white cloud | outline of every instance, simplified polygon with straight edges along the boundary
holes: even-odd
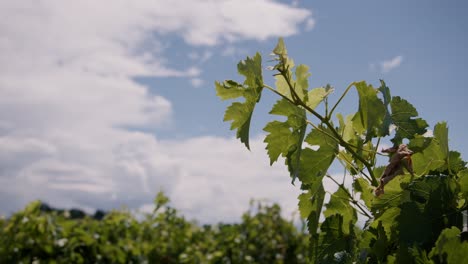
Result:
[[[196,88],[197,88],[203,85],[204,84],[204,80],[199,78],[194,78],[190,80],[192,86]]]
[[[286,214],[297,210],[297,197],[300,192],[299,188],[291,185],[289,175],[285,167],[281,162],[271,167],[261,138],[257,138],[251,142],[252,152],[247,151],[236,139],[227,139],[212,137],[201,137],[179,142],[174,141],[161,143],[166,149],[168,155],[172,156],[178,160],[177,164],[178,182],[172,191],[171,196],[175,204],[191,216],[197,216],[203,219],[214,219],[228,221],[240,217],[242,212],[246,210],[250,198],[266,199],[280,203]]]
[[[387,73],[396,68],[399,67],[403,60],[403,56],[399,55],[389,60],[384,61],[380,63],[382,72],[385,73]]]
[[[164,187],[176,205],[188,211],[190,215],[202,219],[239,216],[239,210],[245,208],[248,199],[255,196],[254,188],[262,189],[256,195],[279,200],[290,204],[295,203],[294,190],[288,185],[289,179],[281,170],[268,169],[264,157],[244,151],[237,141],[214,138],[202,138],[188,139],[182,142],[160,142],[152,134],[127,130],[123,127],[135,126],[148,128],[165,126],[172,121],[173,103],[163,97],[149,93],[147,87],[134,82],[134,76],[179,77],[188,78],[196,86],[204,82],[200,79],[201,69],[187,64],[182,70],[172,67],[165,55],[171,49],[163,40],[167,34],[179,34],[189,45],[208,46],[249,39],[260,40],[281,35],[288,36],[297,33],[299,25],[311,16],[309,11],[269,0],[239,1],[183,1],[179,0],[139,1],[12,1],[0,1],[0,14],[2,18],[0,42],[0,169],[0,212],[10,212],[37,198],[45,199],[57,206],[77,206],[85,208],[115,208],[125,204],[132,208],[138,208],[151,200],[160,187]],[[198,55],[201,60],[208,60],[212,55],[209,51]],[[216,145],[218,150],[208,148],[199,146],[200,142]],[[239,165],[227,172],[226,168],[234,159]],[[268,188],[255,187],[270,181]],[[224,196],[211,208],[218,195]]]
[[[165,8],[154,9],[154,13],[163,19],[158,20],[158,26],[175,31],[179,31],[187,42],[194,45],[215,45],[225,41],[233,42],[244,39],[264,40],[271,37],[284,36],[290,36],[298,33],[298,25],[312,15],[309,10],[293,7],[271,0],[238,0],[218,1],[214,0],[206,1],[180,1],[159,1],[164,3]]]
[[[308,18],[306,21],[305,25],[305,29],[308,31],[312,30],[315,26],[316,22],[315,23],[315,19],[311,18]]]
[[[221,53],[221,55],[226,57],[239,56],[247,56],[248,52],[245,48],[238,47],[238,46],[229,45],[225,47],[224,47]]]
[[[214,54],[210,51],[207,50],[202,53],[192,52],[191,51],[188,55],[189,58],[200,63],[203,63],[209,60],[213,55]]]

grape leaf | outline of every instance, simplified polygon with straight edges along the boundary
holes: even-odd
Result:
[[[278,63],[272,68],[281,71],[286,70],[288,75],[288,76],[292,76],[292,68],[294,68],[294,61],[288,57],[286,48],[284,42],[283,38],[280,38],[276,46],[273,51],[274,54],[278,55],[279,59],[277,57]],[[293,99],[288,83],[282,74],[275,74],[275,78],[276,80],[275,84],[278,92],[283,95],[287,98],[292,101]],[[289,80],[292,82],[294,80]]]
[[[323,177],[332,163],[338,151],[338,143],[317,129],[313,129],[306,137],[305,142],[312,146],[319,146],[318,150],[314,150],[310,148],[303,148],[300,159],[299,178],[303,184],[315,184],[321,181]],[[329,133],[331,132],[324,129],[324,132]]]
[[[300,213],[302,218],[307,218],[307,225],[310,236],[310,246],[314,252],[316,252],[319,244],[318,243],[319,236],[318,229],[320,216],[324,200],[325,192],[322,184],[320,184],[316,190],[310,190],[306,193],[301,194],[298,198],[299,198],[299,207]]]
[[[461,153],[456,151],[449,151],[448,158],[450,165],[450,167],[451,173],[455,174],[462,170],[463,170],[466,168],[466,164],[467,164],[461,157]]]
[[[424,243],[429,239],[432,232],[432,228],[430,220],[422,213],[415,202],[407,202],[400,205],[401,212],[397,218],[397,221],[399,229],[399,237],[400,243],[405,242],[409,244],[416,243]]]
[[[397,226],[395,226],[396,220],[398,216],[399,216],[401,211],[400,208],[396,207],[392,207],[385,210],[382,215],[375,219],[370,226],[377,229],[380,228],[377,226],[382,226],[385,232],[386,236],[389,241],[395,241],[397,238]]]
[[[357,219],[356,209],[350,205],[350,201],[348,196],[346,192],[342,188],[338,188],[336,192],[332,194],[330,200],[326,206],[327,209],[324,212],[324,216],[327,217],[336,214],[340,214],[343,218],[343,232],[347,234],[350,232],[349,228],[350,224],[354,225]]]
[[[287,55],[287,51],[284,43],[284,39],[281,37],[280,37],[276,46],[273,51],[274,54],[282,56],[283,55]]]
[[[416,153],[412,155],[413,167],[415,174],[420,175],[424,175],[431,171],[437,170],[444,166],[447,163],[445,162],[446,156],[441,151],[441,147],[438,141],[432,138],[428,146],[421,152]]]
[[[386,136],[390,133],[389,129],[392,122],[391,114],[390,113],[388,109],[388,107],[391,101],[391,96],[389,87],[387,87],[385,82],[382,80],[380,80],[381,85],[378,89],[382,94],[383,95],[383,99],[385,110],[385,115],[383,119],[383,123],[382,123],[380,136]]]
[[[227,80],[222,83],[218,82],[215,82],[216,91],[218,96],[223,100],[234,99],[243,96],[245,91],[244,87],[240,84],[232,80]]]
[[[466,170],[463,170],[458,173],[458,178],[459,176],[458,182],[460,186],[460,191],[467,201],[468,199],[468,169],[464,169]]]
[[[227,109],[224,116],[224,121],[231,121],[231,130],[237,129],[236,136],[250,150],[249,141],[249,135],[250,123],[255,106],[260,99],[263,86],[263,82],[261,61],[261,57],[258,52],[253,58],[248,57],[238,64],[238,72],[246,77],[243,86],[231,80],[221,83],[215,82],[217,94],[222,100],[232,99],[244,96],[245,102],[233,102]]]
[[[339,214],[335,214],[330,216],[325,219],[320,228],[321,231],[320,236],[318,249],[317,256],[319,260],[318,263],[348,263],[350,262],[349,258],[346,262],[347,258],[351,257],[354,235],[353,229],[349,228],[352,232],[347,236],[343,231],[342,227],[344,223],[343,222],[343,216]]]
[[[340,125],[338,130],[344,141],[349,142],[357,137],[356,133],[353,127],[353,123],[352,118],[353,120],[353,115],[350,115],[346,116],[346,120],[339,112],[337,116]]]
[[[404,177],[399,176],[385,185],[385,193],[372,201],[371,211],[373,212],[376,217],[377,217],[387,210],[389,208],[398,206],[401,202],[406,200],[405,193],[400,185],[407,184],[409,177],[405,179]]]
[[[365,205],[369,208],[371,208],[372,202],[373,201],[375,197],[373,193],[373,189],[371,185],[363,178],[356,178],[353,183],[354,190],[357,192],[361,193],[361,194],[360,198],[364,201]]]
[[[468,255],[468,242],[461,242],[459,237],[460,231],[457,227],[453,226],[454,227],[444,229],[440,234],[437,240],[435,245],[431,251],[429,256],[438,263],[445,263],[452,264],[465,263],[467,259]]]
[[[388,254],[388,249],[391,245],[391,241],[390,243],[388,236],[387,238],[386,232],[382,223],[382,221],[375,221],[378,222],[378,223],[377,227],[371,229],[375,235],[375,240],[372,246],[372,252],[377,258],[383,262],[383,261],[386,257],[391,259],[391,256],[387,256]]]
[[[448,130],[446,121],[441,123],[437,123],[434,128],[434,137],[437,139],[440,146],[440,151],[443,156],[447,157],[449,152],[448,139]]]
[[[395,136],[391,141],[396,145],[400,144],[404,138],[410,139],[414,138],[415,134],[421,135],[425,133],[428,126],[427,122],[420,118],[413,119],[413,117],[417,117],[418,113],[414,107],[407,101],[398,96],[393,97],[390,104],[392,113],[391,116],[393,124],[397,127]]]
[[[291,101],[295,101],[295,98],[292,93],[291,88],[293,90],[298,99],[307,104],[308,98],[308,79],[311,75],[309,71],[309,67],[305,65],[298,65],[295,70],[295,74],[296,80],[292,79],[292,71],[295,65],[293,60],[287,56],[287,50],[285,46],[282,38],[280,38],[277,45],[274,50],[273,53],[280,57],[275,60],[279,60],[278,64],[273,67],[273,69],[276,69],[281,72],[285,72],[286,77],[282,74],[275,74],[276,83],[275,84],[279,93],[283,95]]]
[[[306,104],[309,108],[314,109],[330,94],[333,92],[333,88],[331,86],[327,85],[326,87],[322,87],[316,88],[313,89],[308,92],[308,100]]]
[[[304,110],[292,104],[285,99],[280,99],[273,107],[270,113],[275,115],[286,116],[287,120],[283,122],[277,121],[273,121],[267,124],[264,129],[268,133],[264,140],[268,154],[270,158],[270,165],[277,161],[277,160],[280,155],[286,158],[285,160],[293,182],[297,176],[300,164],[300,157],[307,124],[306,123],[306,115]]]
[[[309,71],[309,67],[305,65],[301,64],[296,67],[295,74],[296,78],[295,85],[293,86],[295,91],[299,98],[300,99],[304,102],[308,102],[308,88],[309,84],[308,83],[308,78],[312,75]]]
[[[317,190],[309,190],[308,192],[300,194],[298,198],[299,200],[299,210],[302,218],[306,218],[308,220],[307,223],[309,234],[316,240],[310,241],[313,243],[317,241],[317,235],[319,223],[320,216],[323,204],[325,193],[324,189],[322,184],[320,184]]]
[[[374,89],[371,85],[368,85],[363,81],[355,84],[357,90],[359,95],[359,107],[358,111],[353,118],[353,124],[356,131],[360,134],[365,136],[367,142],[373,137],[380,136],[381,128],[386,111],[383,103],[377,96],[378,90]]]

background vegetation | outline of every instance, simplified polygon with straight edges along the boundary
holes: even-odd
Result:
[[[22,211],[16,213],[7,220],[0,220],[0,263],[307,263],[308,255],[308,236],[291,222],[281,217],[281,211],[278,205],[266,205],[253,201],[249,210],[243,214],[240,223],[230,224],[205,225],[201,226],[184,218],[176,209],[169,206],[167,197],[160,192],[155,200],[156,208],[152,214],[145,215],[143,219],[137,220],[133,214],[126,210],[114,211],[105,214],[102,219],[77,214],[73,215],[68,210],[43,210],[44,206],[38,201],[31,203]]]

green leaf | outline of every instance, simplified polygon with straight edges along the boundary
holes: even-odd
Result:
[[[230,80],[227,80],[222,83],[218,82],[215,82],[215,84],[216,90],[217,94],[215,94],[223,100],[234,99],[240,97],[244,95],[245,91],[241,84],[239,84],[234,81]]]
[[[468,242],[461,242],[459,237],[460,231],[457,227],[445,228],[440,234],[436,242],[434,247],[430,253],[430,257],[438,263],[445,263],[452,264],[465,263],[468,258]]]
[[[382,212],[384,213],[377,218],[376,218],[371,225],[371,227],[378,229],[381,225],[384,230],[388,241],[394,241],[398,238],[396,236],[398,227],[395,225],[397,218],[400,214],[401,213],[401,209],[397,207],[392,207]]]
[[[299,98],[304,102],[308,102],[308,95],[307,93],[309,84],[308,83],[308,78],[312,75],[309,71],[309,67],[305,65],[301,64],[296,67],[296,69],[295,73],[296,79],[294,89]]]
[[[368,182],[368,181],[363,178],[356,178],[353,183],[353,188],[354,186],[355,191],[361,193],[361,194],[360,198],[364,201],[365,205],[369,208],[371,208],[372,204],[372,200],[373,201],[375,197],[373,193],[373,189],[371,185]]]
[[[343,216],[339,214],[335,214],[330,216],[325,219],[320,228],[321,231],[320,236],[318,250],[317,254],[318,256],[318,263],[346,263],[350,262],[350,260],[342,262],[342,257],[346,258],[350,258],[353,250],[352,246],[353,246],[354,233],[347,235],[344,233],[342,228],[343,224]],[[343,253],[337,255],[338,252]],[[340,255],[344,255],[339,258]]]
[[[359,95],[359,107],[358,111],[353,118],[353,122],[355,130],[360,134],[365,136],[366,142],[377,136],[383,135],[381,132],[383,120],[386,113],[385,107],[383,103],[377,96],[378,90],[373,88],[371,85],[368,85],[363,81],[355,84],[357,90]]]
[[[430,142],[428,146],[421,152],[416,153],[412,155],[413,167],[415,174],[420,175],[424,175],[432,171],[437,170],[443,167],[446,163],[445,161],[446,157],[441,150],[441,147],[438,141],[433,138]]]
[[[445,167],[441,170],[447,170],[449,174],[456,173],[461,168],[459,167],[464,167],[465,164],[457,153],[449,151],[448,127],[446,122],[442,122],[436,124],[434,128],[434,138],[436,138],[439,144],[440,148],[441,157],[443,157],[445,162]]]
[[[381,128],[381,132],[380,136],[386,136],[390,133],[389,129],[392,122],[391,114],[390,113],[388,109],[388,107],[391,101],[391,98],[390,89],[388,88],[383,80],[380,80],[381,86],[377,89],[382,93],[383,97],[383,100],[385,108],[385,114]]]
[[[276,82],[275,83],[276,88],[279,93],[287,98],[291,101],[293,101],[293,97],[292,97],[290,89],[288,83],[282,75],[278,74],[279,75],[275,75]],[[295,66],[291,59],[289,64],[291,68],[292,67]],[[293,82],[293,80],[290,81]]]
[[[407,101],[398,96],[393,97],[390,104],[392,113],[391,115],[393,123],[396,127],[396,133],[394,137],[391,141],[396,145],[400,144],[404,138],[411,139],[417,134],[420,135],[424,134],[427,130],[428,125],[426,121],[420,118],[413,119],[413,117],[417,117],[418,113],[414,107]]]
[[[300,214],[302,218],[307,218],[313,210],[314,209],[313,206],[312,197],[313,195],[309,192],[305,192],[307,193],[303,193],[298,196],[299,203],[298,204]]]
[[[375,216],[379,216],[389,208],[393,207],[397,207],[401,202],[406,200],[405,194],[401,186],[408,183],[409,177],[405,178],[401,176],[398,176],[387,184],[385,186],[385,193],[382,195],[373,199],[371,209]]]
[[[262,60],[261,55],[257,52],[253,58],[248,57],[244,60],[239,62],[237,66],[238,68],[238,72],[246,77],[245,82],[244,80],[244,85],[254,90],[255,91],[254,96],[257,99],[259,99],[261,91],[263,87],[262,66]]]
[[[287,51],[284,43],[284,39],[281,37],[280,37],[276,46],[273,51],[274,54],[279,55],[287,55]]]
[[[294,181],[297,176],[300,164],[300,158],[302,147],[302,143],[304,139],[306,128],[307,127],[305,110],[294,105],[284,99],[280,99],[273,107],[270,113],[275,115],[286,116],[287,120],[283,122],[277,121],[273,121],[267,124],[264,129],[268,133],[264,140],[268,154],[270,158],[270,164],[275,163],[280,155],[286,158],[285,162],[288,166],[288,169],[293,180]]]
[[[465,198],[466,199],[468,200],[468,169],[464,169],[466,170],[463,170],[458,173],[458,178],[459,176],[458,182],[460,186],[460,191]]]
[[[444,157],[447,157],[449,152],[448,139],[448,130],[446,121],[441,123],[437,123],[434,128],[434,137],[437,139],[440,146],[440,152],[442,153]]]
[[[373,231],[375,234],[375,240],[372,246],[372,252],[378,260],[382,261],[386,258],[388,254],[388,249],[391,245],[391,243],[388,238],[382,221],[376,221],[377,223],[377,227],[372,227]],[[391,258],[391,256],[388,256],[389,257]]]
[[[323,177],[332,163],[338,151],[338,143],[323,133],[329,133],[331,132],[321,127],[322,132],[314,128],[308,135],[305,140],[310,146],[318,146],[318,150],[314,150],[310,148],[303,148],[300,159],[299,178],[303,184],[315,184],[321,181]]]
[[[329,86],[324,87],[315,88],[309,91],[308,94],[308,100],[306,104],[309,108],[314,109],[326,98],[333,92],[333,89]]]
[[[155,209],[153,210],[153,214],[157,212],[160,208],[168,204],[169,202],[169,198],[165,195],[163,191],[159,191],[157,194],[157,195],[154,200]]]
[[[449,151],[448,160],[449,160],[451,173],[456,174],[460,171],[465,169],[467,164],[461,157],[461,153],[456,151]]]
[[[308,66],[302,64],[296,67],[295,72],[295,81],[292,77],[292,70],[294,67],[294,63],[292,59],[285,57],[284,62],[284,66],[287,70],[287,74],[289,79],[289,84],[283,75],[279,74],[275,75],[277,91],[293,102],[295,99],[291,93],[291,89],[293,89],[298,98],[303,102],[306,103],[308,102],[308,78],[311,76]]]
[[[295,146],[296,142],[293,134],[288,123],[287,122],[273,121],[268,123],[263,130],[269,133],[265,138],[264,142],[267,143],[266,148],[268,154],[270,158],[270,165],[277,161],[278,157],[282,154],[285,156],[291,151],[289,150],[295,151]]]
[[[287,56],[287,51],[282,38],[280,38],[277,45],[273,51],[274,54],[279,55],[276,59],[279,63],[272,68],[279,71],[281,73],[275,74],[276,83],[275,83],[277,91],[284,96],[290,100],[294,101],[299,98],[303,103],[307,103],[308,99],[308,79],[311,75],[309,71],[309,67],[305,65],[298,65],[295,70],[295,81],[293,78],[293,69],[295,65],[293,60]],[[293,95],[293,94],[297,95],[297,98]]]
[[[307,225],[310,236],[310,241],[312,249],[316,249],[318,245],[318,229],[320,216],[324,200],[325,192],[322,184],[320,184],[317,189],[310,190],[306,193],[301,194],[299,197],[299,209],[302,217],[307,219]]]
[[[349,235],[350,229],[349,231],[350,224],[354,225],[357,220],[357,216],[356,211],[350,204],[349,196],[347,194],[342,188],[338,188],[336,192],[332,194],[329,202],[326,206],[327,209],[324,212],[324,216],[327,217],[336,214],[340,214],[343,218],[343,232]]]
[[[431,143],[433,139],[432,137],[427,137],[420,135],[415,135],[409,142],[408,147],[415,153],[421,152],[428,147]]]
[[[222,83],[217,82],[215,83],[217,94],[222,100],[232,99],[240,97],[244,97],[244,102],[233,102],[227,109],[224,116],[224,121],[231,121],[231,130],[237,129],[236,135],[245,146],[250,150],[249,141],[249,135],[250,123],[255,106],[260,99],[263,86],[263,82],[261,61],[261,57],[258,52],[253,58],[248,57],[238,64],[238,72],[246,78],[242,85],[241,85],[234,81],[229,80]]]
[[[249,140],[249,135],[250,123],[253,112],[255,105],[256,104],[251,101],[243,103],[235,102],[230,105],[227,109],[224,116],[224,121],[232,121],[230,129],[232,130],[237,129],[236,137],[239,138],[242,143],[244,143],[247,148],[250,149]]]
[[[353,123],[352,118],[353,120],[353,115],[350,115],[346,116],[346,120],[339,112],[337,116],[340,125],[338,130],[344,141],[349,142],[357,137],[356,133],[353,127]]]
[[[403,242],[409,245],[413,243],[424,243],[428,242],[432,232],[432,228],[430,220],[425,216],[416,203],[412,202],[407,202],[400,205],[401,211],[396,220],[398,224],[399,230],[399,240],[401,244]]]

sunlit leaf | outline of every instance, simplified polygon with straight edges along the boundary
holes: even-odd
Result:
[[[333,92],[333,89],[329,86],[325,87],[314,88],[308,92],[308,97],[307,106],[312,109],[314,109],[326,98]]]
[[[446,157],[442,151],[441,153],[441,147],[438,141],[434,139],[432,139],[427,147],[421,152],[415,153],[412,157],[413,165],[413,169],[416,175],[424,175],[431,171],[439,169],[443,167],[446,163]]]
[[[370,185],[368,181],[362,178],[357,178],[353,183],[353,187],[355,191],[361,193],[361,194],[360,198],[364,201],[365,205],[369,208],[371,208],[372,204],[372,202],[375,198],[374,191],[373,187]]]
[[[267,124],[264,129],[268,133],[264,140],[268,154],[270,158],[270,164],[273,164],[277,160],[280,155],[286,158],[286,163],[290,172],[293,181],[297,176],[300,164],[300,158],[302,147],[302,143],[304,139],[306,128],[306,119],[305,110],[302,109],[292,104],[283,98],[277,102],[273,107],[270,114],[278,115],[287,117],[287,120],[283,122],[279,121],[273,121]]]
[[[458,174],[459,179],[458,182],[460,186],[460,190],[463,195],[464,195],[465,199],[467,199],[468,201],[468,169],[467,169],[460,171]]]
[[[460,231],[457,227],[452,227],[443,230],[440,235],[436,242],[434,247],[430,253],[430,257],[438,263],[443,263],[454,264],[465,263],[468,257],[468,242],[461,242],[459,237]]]
[[[236,135],[245,146],[250,150],[249,141],[249,132],[252,115],[256,104],[260,99],[263,86],[263,82],[261,61],[261,57],[258,52],[253,58],[248,57],[238,64],[238,72],[246,78],[242,85],[230,80],[223,83],[216,83],[216,87],[217,95],[223,100],[236,98],[240,97],[244,97],[244,102],[233,102],[227,109],[224,116],[224,121],[231,121],[231,130],[236,130]]]
[[[373,137],[381,135],[382,124],[386,113],[385,107],[383,103],[377,96],[378,90],[373,88],[371,85],[368,85],[364,82],[359,82],[355,84],[355,85],[359,95],[359,107],[358,111],[353,118],[353,124],[355,129],[359,134],[364,135],[367,142]]]
[[[388,107],[391,101],[391,95],[389,87],[387,87],[386,83],[382,80],[380,80],[381,86],[377,89],[380,91],[383,96],[383,101],[385,108],[385,115],[382,123],[380,136],[386,136],[390,134],[389,129],[392,122],[391,114],[390,113]]]
[[[329,133],[329,131],[325,130],[320,131],[314,128],[307,136],[305,140],[309,145],[318,147],[318,149],[314,150],[310,148],[304,148],[301,154],[301,159],[299,174],[299,178],[303,184],[308,184],[320,182],[335,158],[335,157],[338,152],[338,144],[325,133]]]
[[[427,122],[421,118],[414,118],[418,116],[418,113],[414,107],[407,101],[398,96],[393,97],[390,104],[392,113],[391,116],[393,124],[396,126],[396,132],[395,136],[392,140],[393,143],[397,145],[401,143],[404,138],[411,139],[417,134],[421,135],[425,133],[428,126]]]

